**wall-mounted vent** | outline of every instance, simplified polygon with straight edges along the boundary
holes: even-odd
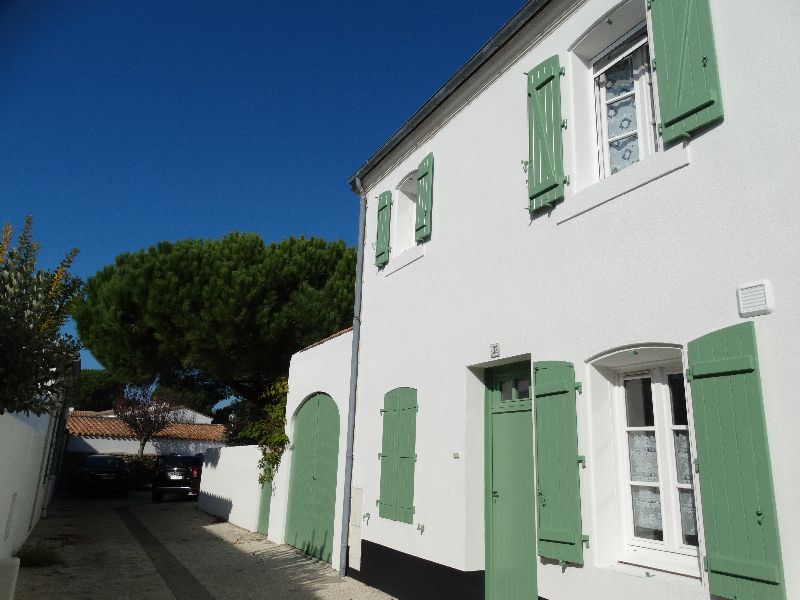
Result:
[[[737,292],[738,309],[740,317],[744,318],[754,316],[762,315],[771,313],[774,309],[774,297],[771,282],[764,280],[762,281],[754,282],[739,286]]]

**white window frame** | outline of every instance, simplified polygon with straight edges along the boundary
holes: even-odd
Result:
[[[612,176],[609,153],[609,142],[637,135],[640,162],[658,151],[659,138],[657,134],[654,80],[650,64],[652,53],[649,22],[645,21],[617,40],[592,60],[592,75],[595,94],[595,109],[597,140],[597,152],[600,180]],[[634,91],[617,97],[611,101],[615,102],[630,96],[635,96],[637,124],[637,130],[609,139],[607,125],[607,106],[606,89],[602,84],[606,70],[629,58],[632,62],[632,67],[634,78]]]
[[[692,467],[696,459],[691,409],[687,406],[687,426],[672,425],[670,392],[667,378],[669,374],[683,373],[681,361],[672,360],[664,362],[642,365],[636,365],[635,369],[617,369],[612,411],[616,456],[619,508],[622,519],[622,551],[618,562],[652,568],[701,578],[699,546],[683,544],[678,489],[689,489],[694,492],[696,524],[699,533],[699,514],[700,508],[697,477],[693,476],[690,484],[677,484],[674,439],[674,431],[688,431],[690,440],[690,458]],[[663,541],[634,537],[631,485],[642,485],[631,481],[628,439],[628,431],[651,430],[656,431],[656,446],[659,475],[658,487],[660,491],[662,516]],[[624,380],[650,377],[653,402],[654,427],[627,427],[627,421]],[[684,385],[687,389],[686,400],[689,404],[688,383],[684,379]]]

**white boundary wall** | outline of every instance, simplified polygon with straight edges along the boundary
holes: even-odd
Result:
[[[52,481],[43,471],[47,466],[47,453],[50,449],[50,442],[57,419],[46,415],[39,416],[5,412],[0,417],[0,559],[7,558],[24,543],[40,516],[49,499]]]
[[[139,442],[133,439],[121,438],[96,438],[77,436],[70,436],[67,447],[67,452],[92,453],[121,453],[136,454],[139,450]],[[222,447],[222,442],[195,440],[165,439],[157,439],[149,441],[145,446],[144,454],[149,455],[183,454],[192,455],[205,452],[209,449]]]
[[[323,343],[293,355],[290,366],[287,408],[287,433],[291,441],[293,437],[294,418],[302,402],[313,394],[319,392],[327,393],[338,407],[340,427],[337,470],[337,482],[333,540],[332,567],[339,569],[339,548],[341,541],[341,527],[344,475],[349,397],[350,360],[352,352],[352,331],[348,331]],[[292,451],[287,448],[273,482],[273,489],[268,536],[270,540],[280,543],[284,542]]]
[[[251,531],[257,531],[261,486],[258,482],[258,462],[261,455],[258,446],[248,446],[209,448],[205,453],[198,507],[205,512],[225,519],[231,523]]]

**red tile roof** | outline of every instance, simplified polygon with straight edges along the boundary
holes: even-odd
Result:
[[[135,438],[129,427],[117,418],[86,416],[76,416],[74,411],[67,420],[67,430],[70,435],[86,437],[119,438]],[[154,436],[155,439],[173,439],[211,441],[222,442],[225,428],[223,424],[179,423],[169,426]]]

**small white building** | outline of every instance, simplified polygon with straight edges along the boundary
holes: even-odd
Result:
[[[139,450],[139,442],[130,428],[110,411],[94,413],[90,411],[72,411],[67,420],[66,426],[68,435],[66,451],[70,453],[107,453],[137,454]],[[181,454],[192,455],[205,452],[209,448],[217,448],[224,445],[224,424],[211,424],[208,417],[184,407],[182,415],[186,421],[172,424],[152,437],[145,445],[144,454],[153,455]],[[195,414],[205,422],[194,422]]]
[[[294,356],[290,373],[287,431],[293,441],[275,480],[269,534],[326,560],[401,599],[585,600],[787,600],[800,597],[800,514],[793,507],[800,493],[796,464],[800,423],[792,381],[800,324],[800,201],[798,73],[800,5],[783,0],[770,5],[734,0],[535,0],[527,4],[364,164],[350,180],[363,205],[355,359],[352,366],[348,333]],[[352,477],[348,467],[348,417],[354,419]]]

